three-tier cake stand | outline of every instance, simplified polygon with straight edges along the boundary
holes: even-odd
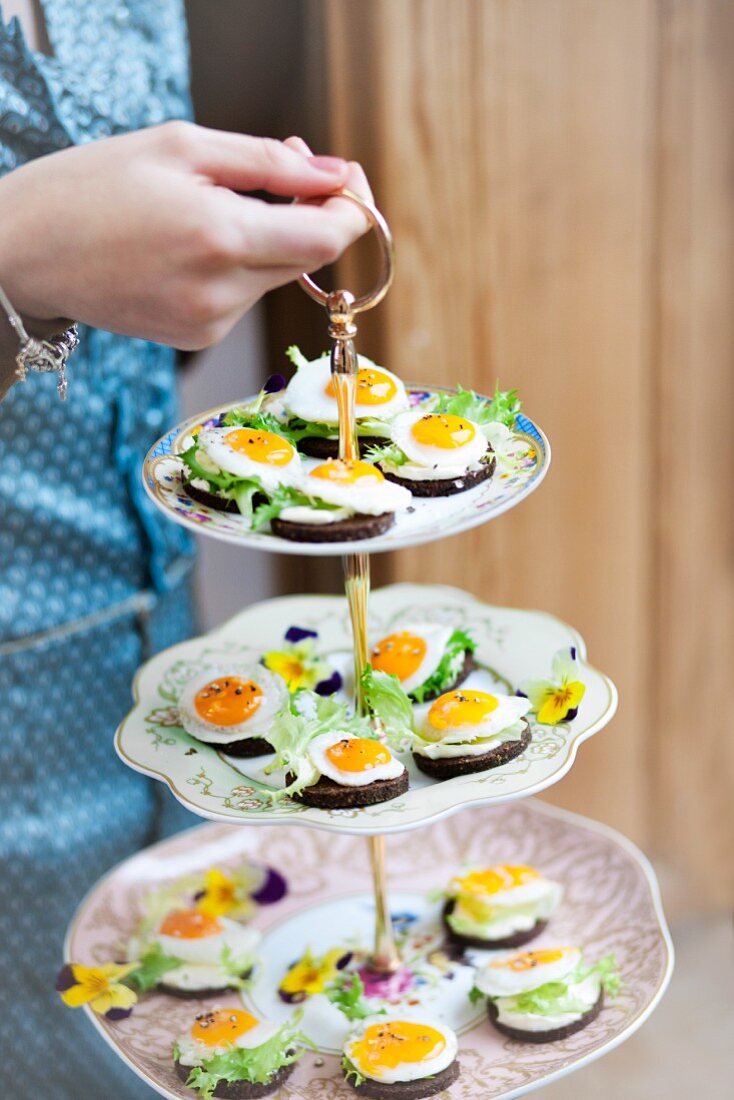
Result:
[[[672,950],[653,873],[643,855],[622,837],[603,826],[526,799],[561,779],[572,766],[579,744],[608,724],[617,706],[612,681],[587,663],[584,643],[575,630],[546,613],[492,607],[453,587],[402,584],[369,593],[369,554],[441,539],[491,520],[524,499],[544,478],[551,457],[548,441],[531,419],[518,414],[512,445],[502,474],[461,495],[420,500],[385,535],[355,543],[297,544],[252,531],[240,517],[206,508],[186,495],[181,486],[181,455],[196,428],[217,419],[228,405],[187,420],[155,445],[146,460],[142,476],[151,499],[172,519],[204,535],[271,552],[342,556],[346,597],[298,596],[267,600],[250,607],[216,630],[160,653],[139,670],[133,686],[135,705],[116,733],[117,752],[128,765],[167,784],[180,803],[211,822],[140,853],[111,872],[87,896],[67,933],[67,957],[80,961],[106,960],[135,927],[140,896],[155,883],[247,858],[275,865],[291,887],[285,900],[254,917],[263,934],[263,964],[242,999],[258,1014],[280,1020],[291,1011],[277,996],[278,981],[306,946],[318,954],[337,944],[364,951],[376,991],[394,1004],[420,1005],[454,1027],[460,1035],[461,1079],[448,1091],[452,1099],[500,1100],[535,1089],[605,1053],[637,1029],[663,995],[672,967]],[[268,794],[278,782],[263,770],[269,759],[236,760],[188,736],[178,723],[175,707],[183,681],[203,662],[252,659],[277,646],[293,624],[317,632],[319,650],[345,669],[354,661],[355,706],[362,708],[358,687],[367,656],[367,638],[382,636],[405,622],[439,622],[469,631],[477,642],[475,687],[512,693],[523,678],[542,674],[560,647],[575,646],[587,690],[574,720],[552,727],[533,724],[533,743],[523,755],[496,769],[437,783],[411,767],[409,792],[388,802],[349,811],[310,808],[288,799],[272,804]],[[492,1032],[483,1009],[468,1002],[472,968],[440,959],[440,903],[429,898],[465,863],[530,863],[564,884],[565,898],[545,939],[580,944],[593,957],[614,951],[623,981],[621,993],[588,1028],[561,1042],[525,1048]],[[115,1024],[87,1012],[104,1037],[129,1066],[163,1097],[193,1097],[173,1071],[170,1045],[191,1017],[191,1005],[158,995],[143,1001],[129,1019]],[[392,241],[380,212],[349,193],[344,194],[364,209],[382,244],[383,274],[377,290],[358,299],[347,291],[323,292],[305,275],[301,283],[326,308],[332,345],[332,369],[340,412],[340,457],[358,454],[353,419],[356,315],[383,299],[392,278]],[[277,1096],[318,1100],[355,1095],[343,1081],[330,1017],[313,1015],[305,1023],[321,1054],[307,1056]],[[417,407],[433,396],[428,387],[407,386],[410,402]],[[266,830],[238,829],[239,825],[269,825]],[[364,892],[369,866],[373,890]]]

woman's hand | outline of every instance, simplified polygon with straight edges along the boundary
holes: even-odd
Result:
[[[337,199],[318,205],[270,203],[234,192],[262,190],[282,196],[316,197],[346,186],[370,199],[369,187],[360,166],[339,159],[314,157],[299,138],[283,142],[205,129],[182,121],[106,139],[37,159],[0,179],[0,283],[18,312],[40,321],[63,316],[100,328],[193,350],[220,340],[245,311],[267,291],[333,261],[367,228],[366,219],[354,205]]]

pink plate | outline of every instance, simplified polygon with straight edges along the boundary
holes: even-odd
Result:
[[[410,920],[411,896],[418,910],[426,906],[426,892],[444,886],[464,861],[530,863],[565,886],[565,898],[539,944],[579,944],[590,962],[609,952],[615,953],[622,979],[621,992],[586,1029],[561,1042],[534,1047],[505,1039],[491,1028],[482,1011],[469,1011],[459,1029],[461,1076],[447,1094],[454,1100],[494,1100],[518,1096],[573,1071],[617,1046],[643,1023],[661,998],[672,972],[673,954],[653,872],[644,856],[626,839],[606,827],[531,800],[520,803],[471,810],[428,827],[418,837],[405,833],[389,838],[388,868],[400,921]],[[209,823],[147,849],[118,866],[90,892],[74,918],[67,937],[66,958],[86,965],[113,960],[136,926],[140,897],[162,883],[218,865],[225,868],[249,858],[269,863],[286,877],[290,890],[282,901],[259,910],[254,921],[264,934],[262,975],[254,989],[243,996],[247,1006],[261,1012],[283,972],[279,950],[294,958],[309,944],[296,941],[299,936],[338,935],[335,925],[319,933],[324,908],[369,910],[367,847],[357,837],[277,826],[264,831]],[[201,1003],[154,995],[143,1000],[128,1019],[112,1024],[87,1010],[90,1019],[117,1054],[161,1096],[195,1099],[174,1073],[170,1053],[173,1040],[191,1021]],[[337,1057],[323,1044],[324,1054],[307,1054],[277,1095],[282,1100],[343,1100],[356,1095],[343,1081]],[[451,1001],[454,982],[446,982],[440,1003]],[[219,1004],[240,1003],[237,993],[217,999]]]

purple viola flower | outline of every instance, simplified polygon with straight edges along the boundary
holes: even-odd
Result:
[[[315,688],[315,692],[321,696],[328,696],[333,694],[341,688],[343,683],[343,679],[339,672],[334,671],[329,678],[318,683]]]
[[[55,989],[58,992],[63,992],[69,989],[77,983],[71,966],[67,964],[61,968],[56,978]]]
[[[113,1022],[120,1021],[129,1017],[132,1014],[133,1008],[111,1008],[104,1014],[106,1019]]]
[[[282,899],[286,894],[288,889],[286,880],[279,872],[269,866],[266,870],[266,876],[262,885],[255,893],[251,894],[252,900],[261,905],[272,904]]]
[[[308,638],[318,638],[318,632],[307,628],[303,628],[294,625],[289,628],[285,635],[285,640],[293,645]]]
[[[282,374],[276,373],[269,376],[263,386],[264,392],[269,394],[278,392],[285,388],[286,384],[285,378]]]

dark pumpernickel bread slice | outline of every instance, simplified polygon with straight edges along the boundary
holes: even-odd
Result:
[[[492,1001],[488,999],[487,1006],[488,1014],[490,1021],[497,1030],[508,1037],[517,1041],[538,1044],[548,1043],[564,1039],[581,1030],[594,1020],[599,1014],[603,1006],[604,997],[602,989],[594,1005],[576,1021],[567,1025],[546,1031],[527,1031],[499,1023],[497,1019],[498,1015],[498,1009]]]
[[[479,668],[472,655],[468,650],[466,650],[464,664],[461,670],[452,684],[444,687],[439,691],[430,692],[424,695],[421,701],[422,703],[434,701],[442,694],[456,689],[464,682],[471,673]],[[410,698],[415,701],[414,696],[408,692]]]
[[[298,442],[297,449],[306,456],[323,459],[337,458],[339,454],[339,442],[338,437],[313,437],[304,438]],[[358,435],[358,443],[360,455],[364,455],[368,449],[383,445],[387,440],[378,437]]]
[[[393,779],[382,779],[361,787],[349,787],[338,784],[329,778],[323,776],[314,784],[290,796],[295,800],[309,806],[326,809],[351,809],[380,803],[402,795],[407,791],[409,784],[408,771],[404,770],[402,774]],[[286,784],[292,782],[294,777],[290,773],[286,777]]]
[[[239,510],[235,499],[228,499],[211,492],[192,485],[182,477],[182,486],[183,490],[190,498],[203,505],[219,511],[231,513],[239,514]]]
[[[374,537],[383,533],[392,527],[395,521],[394,513],[388,512],[377,516],[355,515],[332,523],[320,525],[287,521],[277,518],[271,519],[271,529],[273,534],[291,541],[313,543],[328,543],[359,540]]]
[[[239,509],[235,500],[223,497],[211,492],[192,485],[182,476],[181,481],[183,491],[192,499],[201,504],[216,510],[239,515]],[[264,494],[259,493],[253,497],[253,508],[268,501]]]
[[[456,776],[474,773],[500,766],[522,754],[531,742],[532,736],[528,723],[524,722],[525,728],[523,735],[520,739],[506,742],[486,753],[476,756],[468,755],[450,758],[434,759],[413,753],[413,759],[417,767],[426,774],[438,780],[450,779]]]
[[[441,497],[456,494],[470,489],[491,477],[495,469],[496,463],[494,452],[490,449],[488,461],[483,461],[481,467],[477,470],[466,474],[459,478],[449,479],[435,479],[417,480],[402,478],[390,471],[386,470],[378,463],[386,479],[409,489],[414,496],[421,497]]]
[[[377,1100],[419,1100],[432,1096],[445,1090],[457,1080],[460,1074],[460,1063],[455,1059],[446,1069],[430,1077],[408,1082],[383,1083],[367,1078],[357,1086],[352,1079],[348,1080],[353,1089],[360,1095]]]
[[[453,910],[456,899],[450,898],[445,903],[442,914],[442,921],[450,944],[481,949],[507,949],[520,947],[529,942],[540,934],[547,926],[547,920],[538,920],[530,929],[499,938],[493,939],[486,939],[475,936],[464,935],[455,931],[451,926],[447,919]]]
[[[238,758],[250,758],[273,753],[274,751],[273,747],[266,739],[258,737],[252,737],[239,740],[230,743],[213,746],[218,752]]]
[[[236,986],[229,986],[211,987],[199,990],[184,990],[171,985],[166,984],[165,977],[156,987],[156,991],[176,998],[182,1000],[199,1000],[217,996],[221,996],[224,992],[229,992],[237,988]],[[239,976],[243,979],[249,978],[252,973],[252,967]]]
[[[293,1072],[297,1063],[294,1062],[282,1067],[272,1075],[269,1081],[264,1084],[251,1083],[246,1081],[236,1082],[228,1082],[220,1081],[213,1092],[213,1096],[225,1100],[253,1100],[253,1098],[264,1097],[273,1093],[288,1079]],[[190,1075],[192,1067],[183,1066],[176,1060],[175,1065],[176,1072],[180,1079],[185,1083]]]

